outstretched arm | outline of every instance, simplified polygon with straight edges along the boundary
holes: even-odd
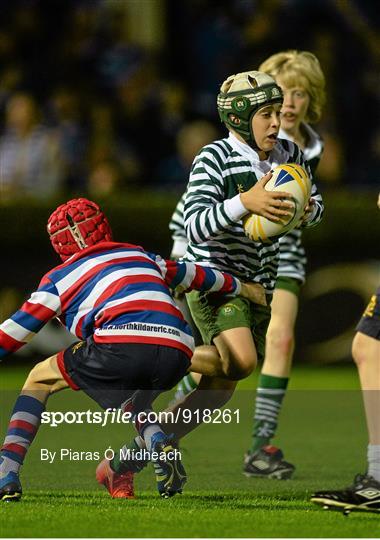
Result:
[[[264,288],[259,283],[241,283],[238,279],[227,273],[223,272],[207,267],[202,266],[189,262],[181,262],[170,260],[165,260],[158,256],[154,259],[158,265],[165,280],[169,287],[179,292],[187,292],[194,290],[213,292],[218,292],[224,294],[230,294],[239,295],[255,303],[262,305],[267,305]]]
[[[241,284],[239,280],[231,275],[211,268],[198,265],[191,262],[181,262],[170,260],[165,260],[157,256],[155,260],[159,267],[167,285],[178,292],[187,292],[194,290],[213,292],[218,292],[226,294],[240,294],[241,290]]]
[[[9,354],[16,351],[32,339],[48,321],[60,314],[61,305],[60,298],[54,284],[48,279],[43,279],[39,287],[21,307],[16,313],[6,320],[0,326],[0,358],[4,357]]]

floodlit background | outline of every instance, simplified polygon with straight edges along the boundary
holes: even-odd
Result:
[[[74,196],[87,196],[100,202],[110,217],[117,239],[134,242],[168,257],[171,243],[167,225],[176,203],[185,188],[192,159],[201,146],[227,133],[217,117],[215,99],[221,82],[231,73],[256,68],[266,57],[281,50],[292,48],[310,50],[318,56],[327,80],[327,102],[321,122],[316,127],[325,140],[325,151],[316,176],[326,204],[326,218],[319,228],[304,234],[309,256],[309,280],[303,292],[297,330],[298,341],[297,360],[305,362],[333,362],[349,359],[351,338],[356,321],[379,280],[379,213],[375,207],[379,189],[380,131],[378,120],[380,77],[380,42],[376,32],[379,16],[375,2],[347,0],[230,0],[226,1],[198,0],[14,1],[2,1],[0,13],[0,184],[1,191],[0,238],[4,256],[0,269],[1,319],[6,318],[36,285],[41,275],[57,261],[49,246],[44,227],[52,207]],[[43,354],[55,351],[65,337],[51,324],[45,335],[20,355]]]

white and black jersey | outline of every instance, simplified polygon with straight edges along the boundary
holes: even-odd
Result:
[[[173,241],[173,245],[171,253],[171,258],[179,259],[185,255],[187,248],[188,241],[185,229],[184,220],[184,204],[186,191],[181,197],[176,206],[169,223],[169,228]]]
[[[273,292],[279,260],[279,240],[270,243],[254,242],[246,236],[243,229],[242,218],[248,213],[240,199],[240,193],[248,190],[263,176],[280,164],[285,163],[298,163],[305,167],[311,175],[308,165],[304,161],[302,153],[296,145],[290,141],[279,139],[267,160],[261,161],[257,153],[249,146],[239,141],[233,134],[227,138],[216,141],[204,147],[194,160],[184,202],[184,220],[188,246],[184,259],[228,271],[244,280],[257,282],[263,285],[268,293]],[[313,183],[312,195],[316,202],[313,212],[306,226],[312,226],[320,221],[323,211],[322,199]]]
[[[280,238],[280,248],[278,272],[277,276],[291,277],[304,283],[305,277],[306,254],[302,244],[302,229],[295,229],[284,236]],[[188,241],[185,229],[184,220],[184,204],[186,192],[184,193],[178,202],[170,221],[169,228],[172,232],[173,243],[172,254],[172,258],[180,258],[185,255]],[[304,123],[304,128],[308,136],[308,143],[303,152],[304,158],[307,162],[313,175],[319,162],[323,149],[323,142],[317,133],[308,125]],[[280,130],[279,137],[289,140],[289,136],[284,131]]]
[[[284,236],[280,238],[280,257],[278,271],[278,277],[291,277],[303,283],[305,280],[305,269],[307,260],[304,248],[302,242],[302,229],[294,229]],[[307,162],[313,175],[320,160],[321,155],[323,151],[323,142],[317,133],[307,124],[302,124],[307,135],[308,141],[307,145],[303,151],[304,158]],[[280,129],[279,136],[289,139],[289,135]]]

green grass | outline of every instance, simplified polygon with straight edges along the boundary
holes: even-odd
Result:
[[[189,492],[185,495],[165,501],[143,492],[137,500],[113,500],[102,494],[85,492],[81,493],[66,491],[59,495],[32,491],[21,504],[8,505],[0,511],[4,526],[3,534],[8,537],[165,537],[339,537],[368,537],[374,535],[379,524],[377,516],[353,514],[347,518],[339,513],[322,511],[301,499],[278,496],[257,495],[247,492],[240,494],[205,490],[201,493]]]
[[[102,452],[109,446],[116,449],[134,434],[131,426],[112,425],[102,428],[92,425],[64,425],[54,428],[43,425],[30,451],[22,472],[24,496],[20,503],[0,505],[0,536],[5,537],[341,537],[380,537],[380,519],[376,514],[352,514],[347,518],[336,512],[325,512],[307,500],[315,489],[342,487],[351,482],[354,473],[365,470],[366,434],[362,405],[355,369],[351,366],[296,368],[282,415],[277,443],[282,447],[288,459],[297,465],[295,478],[285,482],[248,479],[241,474],[242,457],[249,444],[253,398],[254,376],[243,382],[228,406],[240,412],[240,423],[202,426],[183,440],[182,452],[189,479],[184,494],[169,500],[161,500],[155,491],[153,472],[149,466],[136,479],[137,498],[133,500],[112,500],[94,480],[95,461],[70,461],[57,459],[50,465],[40,460],[40,448],[59,452],[61,447]],[[1,393],[1,437],[3,437],[13,401],[28,369],[2,366],[1,386],[7,389]],[[98,410],[94,403],[82,394],[68,391],[52,397],[48,410]],[[167,400],[167,396],[161,399],[161,405]]]

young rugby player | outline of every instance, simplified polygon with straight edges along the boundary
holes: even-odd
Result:
[[[302,245],[302,229],[295,229],[280,239],[280,256],[277,275],[271,308],[271,318],[266,338],[265,356],[258,383],[255,412],[252,444],[244,459],[243,471],[247,476],[258,477],[274,477],[280,479],[290,478],[296,467],[283,460],[283,451],[269,444],[277,431],[278,419],[288,383],[294,348],[294,329],[298,308],[298,298],[301,286],[305,280],[305,268],[306,262],[305,251]],[[283,90],[284,100],[281,112],[281,125],[278,137],[294,142],[303,151],[304,157],[314,175],[323,150],[323,144],[319,136],[309,125],[319,120],[325,97],[324,92],[325,79],[317,59],[311,52],[290,50],[273,55],[262,63],[259,70],[272,76]],[[184,194],[174,211],[169,227],[172,232],[173,242],[172,256],[178,259],[185,255],[187,247],[187,238],[184,226]],[[178,399],[195,388],[201,376],[195,373],[190,373],[179,383],[176,398]]]
[[[265,356],[258,383],[254,417],[253,438],[251,447],[244,460],[243,471],[247,476],[285,479],[290,478],[294,471],[294,465],[284,461],[281,450],[269,444],[275,435],[278,423],[278,419],[288,383],[294,349],[294,331],[298,308],[298,299],[301,287],[305,280],[306,255],[302,242],[302,229],[294,229],[280,239],[280,257],[272,305],[271,318],[266,338]],[[293,141],[303,152],[304,157],[314,175],[323,150],[323,145],[319,135],[309,126],[319,120],[325,98],[324,87],[326,82],[318,60],[311,52],[291,50],[272,55],[258,68],[274,77],[284,93],[284,100],[281,113],[281,126],[279,137]],[[263,461],[267,464],[266,468],[261,467]]]
[[[50,270],[42,279],[39,287],[15,314],[0,325],[0,358],[16,351],[32,338],[50,319],[57,317],[66,328],[80,339],[78,343],[36,365],[31,371],[15,404],[0,456],[0,499],[7,501],[18,500],[22,492],[19,476],[19,471],[26,453],[38,430],[42,413],[50,395],[66,388],[81,389],[104,408],[120,408],[130,411],[136,418],[135,425],[147,448],[159,453],[163,452],[169,457],[155,462],[158,490],[165,498],[181,491],[186,476],[177,453],[167,454],[174,448],[172,439],[165,435],[158,423],[142,422],[138,413],[151,410],[152,402],[161,391],[172,388],[184,375],[189,367],[194,345],[192,333],[172,298],[168,287],[185,291],[194,289],[225,294],[245,294],[251,298],[249,286],[240,283],[238,279],[213,269],[182,262],[167,261],[134,245],[113,242],[111,229],[106,218],[97,205],[85,199],[74,199],[58,207],[50,216],[47,227],[53,247],[64,263]],[[108,461],[98,473],[107,484]]]
[[[362,511],[372,511],[380,514],[380,375],[380,286],[372,297],[357,326],[352,346],[352,356],[357,365],[362,391],[369,438],[369,443],[367,449],[367,472],[363,475],[356,475],[353,485],[343,490],[321,491],[314,494],[310,500],[329,509],[341,509],[346,513],[357,510]],[[380,193],[377,204],[380,210]]]
[[[198,387],[174,407],[195,410],[206,406],[212,409],[223,405],[233,393],[237,380],[248,376],[255,367],[258,357],[263,357],[267,327],[270,319],[270,304],[276,280],[279,254],[279,243],[276,239],[270,244],[252,241],[244,234],[242,219],[251,212],[278,221],[280,217],[288,214],[287,192],[269,192],[264,187],[271,177],[271,171],[277,164],[294,162],[303,165],[310,172],[297,145],[279,138],[280,118],[283,96],[281,89],[270,76],[262,72],[252,71],[230,76],[222,85],[217,101],[219,116],[229,131],[229,136],[205,146],[194,160],[185,197],[184,212],[185,225],[189,241],[184,259],[209,267],[230,271],[233,275],[257,284],[262,293],[261,297],[256,303],[233,298],[193,292],[188,294],[188,301],[194,320],[202,335],[204,345],[195,348],[191,369],[203,375]],[[305,209],[303,226],[313,226],[321,220],[323,209],[322,199],[313,183],[311,200]],[[180,423],[169,426],[179,439],[197,426],[198,422]],[[139,470],[144,463],[112,463],[116,474]],[[138,439],[133,444],[140,446],[142,441]]]

